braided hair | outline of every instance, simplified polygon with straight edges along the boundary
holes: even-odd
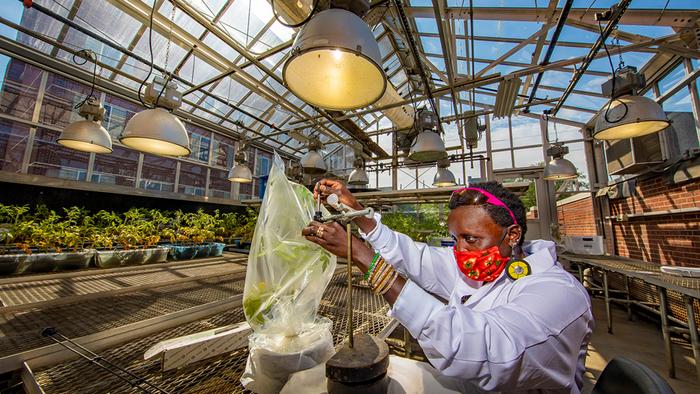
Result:
[[[502,201],[513,213],[518,224],[522,229],[522,235],[519,241],[519,245],[522,246],[527,229],[525,208],[521,200],[513,193],[504,187],[500,183],[493,181],[478,183],[468,185],[471,187],[482,189],[492,194]],[[514,224],[512,218],[506,209],[502,207],[489,204],[482,205],[494,222],[504,228],[506,228]],[[449,206],[451,210],[461,206],[472,205],[473,203],[464,197],[459,195],[455,195],[450,199]]]

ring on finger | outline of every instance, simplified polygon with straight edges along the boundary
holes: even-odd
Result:
[[[315,233],[316,237],[321,238],[323,238],[324,228],[322,226],[318,226],[320,227],[317,227]]]

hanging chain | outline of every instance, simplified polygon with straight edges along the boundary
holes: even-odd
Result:
[[[168,79],[168,69],[170,49],[172,39],[172,35],[173,29],[176,10],[176,6],[174,2],[170,4],[172,5],[169,30],[167,42],[166,46],[165,61],[164,71],[165,70],[164,78]]]

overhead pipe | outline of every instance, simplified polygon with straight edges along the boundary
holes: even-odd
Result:
[[[618,24],[622,16],[627,9],[631,1],[632,0],[621,0],[618,4],[616,8],[613,12],[608,23],[600,36],[584,59],[580,67],[576,71],[568,86],[559,100],[552,110],[551,116],[554,116],[562,106],[565,101],[574,89],[575,86],[594,58],[601,47]]]
[[[399,15],[399,19],[405,34],[415,62],[419,69],[420,76],[428,96],[428,100],[434,113],[438,118],[438,128],[441,133],[444,133],[440,120],[438,111],[432,91],[431,91],[429,83],[419,56],[415,41],[414,41],[403,5],[401,0],[393,0],[394,3]]]
[[[567,0],[566,4],[564,5],[551,40],[544,58],[540,64],[540,66],[546,66],[549,62],[549,61],[558,41],[560,34],[564,27],[570,11],[573,4],[573,0]],[[541,82],[544,72],[540,72],[537,76],[530,95],[525,111],[529,111],[529,106],[532,101]]]

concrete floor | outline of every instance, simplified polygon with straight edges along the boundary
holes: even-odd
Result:
[[[608,334],[605,313],[605,307],[602,299],[596,298],[593,302],[593,310],[596,321],[596,326],[590,346],[586,364],[587,370],[583,393],[590,393],[595,381],[609,360],[617,356],[623,356],[643,363],[660,374],[671,386],[677,394],[694,393],[700,392],[700,381],[696,373],[695,364],[691,347],[687,344],[676,341],[673,346],[676,369],[676,379],[668,378],[663,341],[660,325],[642,317],[638,317],[633,321],[627,320],[627,311],[615,305],[612,306],[613,318],[613,334]]]

